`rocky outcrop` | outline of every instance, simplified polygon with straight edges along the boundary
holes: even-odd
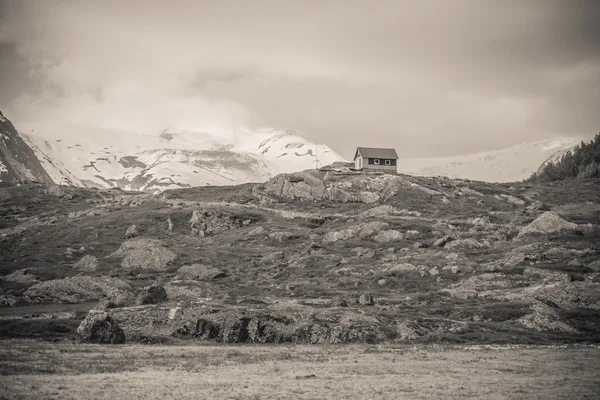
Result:
[[[21,137],[11,122],[0,113],[0,182],[34,181],[49,184],[53,184],[54,182],[43,167],[33,151]]]
[[[350,313],[329,316],[328,321],[320,321],[298,315],[286,315],[270,312],[251,312],[218,313],[209,315],[204,315],[187,322],[172,334],[177,337],[189,337],[226,343],[311,343],[315,344],[326,343],[376,343],[381,342],[389,338],[389,333],[381,329],[373,318],[364,317],[359,314]]]
[[[365,203],[374,203],[405,190],[416,190],[431,196],[440,194],[440,193],[415,184],[398,175],[386,174],[373,174],[369,175],[361,174],[350,175],[346,174],[338,175],[334,173],[328,174],[317,171],[305,171],[291,174],[281,174],[273,178],[263,185],[256,185],[253,190],[253,195],[264,201],[268,201],[272,198],[281,198],[308,201],[319,201],[323,200],[346,203],[350,202]]]
[[[33,303],[48,302],[73,303],[79,303],[101,299],[107,297],[114,298],[120,295],[127,296],[131,294],[132,289],[130,285],[118,278],[108,277],[76,276],[71,278],[66,278],[46,281],[38,283],[26,290],[22,297],[24,301]]]
[[[77,335],[80,341],[88,343],[107,344],[121,344],[125,343],[125,334],[123,330],[113,319],[108,313],[97,310],[92,310],[81,323],[77,329]]]

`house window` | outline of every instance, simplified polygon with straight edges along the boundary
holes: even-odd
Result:
[[[374,163],[375,165],[379,165],[380,164],[380,160],[378,159],[374,159]]]
[[[386,166],[390,166],[391,164],[391,160],[385,160],[385,164]]]

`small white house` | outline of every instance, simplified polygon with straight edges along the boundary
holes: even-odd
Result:
[[[355,153],[354,159],[355,167],[358,170],[390,172],[397,173],[397,164],[398,156],[395,149],[381,148],[374,148],[358,147]]]

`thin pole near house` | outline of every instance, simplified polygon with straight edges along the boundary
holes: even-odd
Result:
[[[316,139],[315,146],[315,168],[316,170],[320,169],[318,167],[318,139]]]

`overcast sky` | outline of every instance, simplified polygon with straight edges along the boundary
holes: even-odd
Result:
[[[395,147],[402,157],[451,155],[505,147],[513,144],[559,136],[591,137],[600,130],[600,1],[560,0],[410,0],[301,0],[111,1],[0,0],[0,109],[14,121],[64,120],[142,132],[158,132],[170,127],[206,128],[267,127],[303,130],[309,139],[317,138],[350,159],[356,145]]]

